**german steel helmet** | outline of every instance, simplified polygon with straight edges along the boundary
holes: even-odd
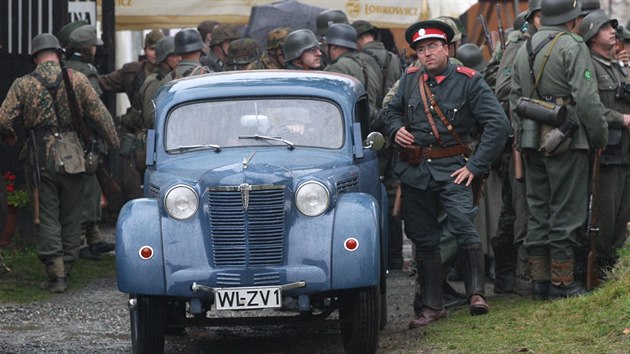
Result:
[[[240,38],[242,39],[237,39],[231,42],[228,48],[227,59],[227,63],[234,65],[248,64],[258,59],[258,44],[254,39],[250,38]]]
[[[31,55],[33,56],[39,52],[43,50],[50,49],[61,49],[60,44],[58,40],[54,35],[48,33],[44,33],[36,36],[32,39],[32,44]]]
[[[541,0],[529,0],[528,3],[528,8],[527,13],[525,17],[526,20],[529,21],[533,13],[537,11],[541,10]]]
[[[287,62],[298,58],[307,50],[318,46],[319,44],[318,40],[313,32],[307,29],[301,29],[292,32],[287,35],[285,39],[282,47],[285,59]]]
[[[230,24],[220,24],[215,27],[212,33],[212,38],[210,44],[212,46],[218,45],[228,40],[233,40],[241,38],[241,35],[238,26]]]
[[[613,28],[617,28],[619,22],[615,19],[610,19],[603,10],[595,10],[584,17],[579,27],[581,36],[582,36],[585,42],[587,42],[591,39],[596,36],[602,26],[608,23],[610,23]]]
[[[581,12],[581,1],[577,0],[546,0],[541,3],[541,25],[559,25],[577,18]]]
[[[358,36],[362,35],[363,33],[370,32],[376,35],[377,31],[378,31],[376,27],[373,26],[370,22],[362,20],[357,20],[352,23],[352,27],[354,27],[356,31]]]
[[[581,11],[580,16],[585,16],[594,11],[601,9],[600,1],[598,0],[581,0],[582,5],[581,7]]]
[[[169,55],[174,54],[175,46],[175,37],[170,36],[159,39],[155,45],[156,49],[156,61],[159,63],[165,60]]]
[[[341,46],[357,50],[357,32],[352,26],[348,24],[339,23],[330,25],[326,33],[326,43],[329,44]]]
[[[63,26],[58,32],[57,37],[59,41],[61,46],[66,47],[70,44],[70,34],[76,29],[82,26],[90,24],[84,20],[79,20],[77,21],[71,22]]]
[[[156,45],[156,44],[160,39],[164,38],[164,34],[159,30],[155,29],[147,33],[144,39],[144,48],[145,48]]]
[[[525,32],[527,28],[526,26],[527,22],[526,19],[527,11],[521,11],[516,17],[513,24],[513,29],[519,31]]]
[[[266,48],[268,50],[276,49],[282,47],[283,42],[287,35],[294,30],[290,28],[287,27],[283,28],[277,28],[269,32],[267,37]]]
[[[174,53],[177,54],[190,53],[188,52],[200,51],[204,46],[203,42],[199,33],[196,29],[190,28],[188,29],[184,29],[178,32],[175,36],[174,42],[175,44]]]
[[[457,51],[456,58],[460,60],[464,65],[473,69],[480,72],[484,70],[486,66],[481,49],[475,44],[471,43],[467,43],[460,46]]]
[[[439,16],[441,17],[436,17],[434,20],[442,22],[448,25],[453,31],[453,36],[450,42],[448,43],[454,43],[461,40],[462,38],[462,33],[453,19],[447,16]]]
[[[324,10],[317,16],[316,21],[316,33],[318,36],[322,36],[326,35],[328,28],[331,24],[340,23],[349,24],[348,18],[344,12],[340,10]]]

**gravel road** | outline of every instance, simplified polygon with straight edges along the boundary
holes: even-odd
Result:
[[[98,280],[81,290],[70,289],[67,293],[53,296],[51,300],[23,305],[5,304],[0,306],[0,353],[129,353],[131,349],[127,304],[127,295],[119,292],[115,279]],[[323,323],[306,327],[298,326],[200,328],[188,328],[183,336],[167,336],[165,349],[167,353],[344,353],[337,321],[327,321]],[[407,330],[407,324],[412,315],[413,279],[408,271],[397,271],[389,273],[388,284],[388,326],[381,332],[378,353],[432,352],[419,340],[424,333],[420,330]],[[113,230],[104,228],[104,232],[113,238]],[[406,242],[405,254],[410,257],[410,246]]]

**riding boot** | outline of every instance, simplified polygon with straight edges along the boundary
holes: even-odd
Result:
[[[515,293],[524,296],[529,296],[532,294],[531,283],[531,273],[529,263],[528,264],[527,252],[523,245],[519,244],[516,248],[517,253],[516,262],[516,267],[514,287],[513,289]]]
[[[561,260],[559,259],[551,259],[551,284],[548,295],[550,299],[563,298],[571,297],[585,294],[586,292],[585,288],[581,286],[578,282],[574,280],[574,268],[575,262],[573,258]]]
[[[533,300],[547,300],[550,282],[550,258],[548,254],[548,250],[536,248],[528,250],[528,260],[530,268],[531,278],[531,294]]]
[[[484,274],[484,255],[482,249],[481,243],[472,243],[470,244],[462,245],[460,250],[465,267],[464,282],[467,294],[469,298],[469,310],[471,315],[482,315],[489,312],[489,306],[486,301],[485,296],[485,288],[484,283],[485,279]]]
[[[504,294],[513,292],[515,277],[514,275],[515,271],[515,251],[512,241],[502,237],[496,237],[490,240],[495,256],[495,267],[494,294]]]
[[[428,253],[416,252],[416,260],[421,287],[422,299],[424,305],[418,316],[409,323],[409,328],[416,328],[425,326],[441,318],[446,317],[447,313],[443,306],[442,293],[443,269],[441,259],[439,252]]]

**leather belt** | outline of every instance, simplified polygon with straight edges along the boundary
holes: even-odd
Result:
[[[470,156],[471,149],[464,145],[459,145],[443,148],[425,148],[415,145],[411,145],[399,153],[399,157],[403,160],[408,162],[410,165],[415,166],[419,165],[423,160],[427,160],[443,158],[461,155],[466,157]]]

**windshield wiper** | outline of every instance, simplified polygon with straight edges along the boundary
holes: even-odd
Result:
[[[253,139],[257,140],[274,141],[278,141],[283,143],[287,145],[288,150],[293,150],[295,145],[291,142],[280,137],[274,137],[261,135],[255,134],[257,135],[248,135],[240,136],[237,138],[242,139]]]
[[[166,150],[166,152],[180,152],[188,150],[201,150],[212,149],[217,153],[221,151],[221,147],[219,145],[211,144],[199,144],[197,145],[186,145],[178,146],[178,147]]]

